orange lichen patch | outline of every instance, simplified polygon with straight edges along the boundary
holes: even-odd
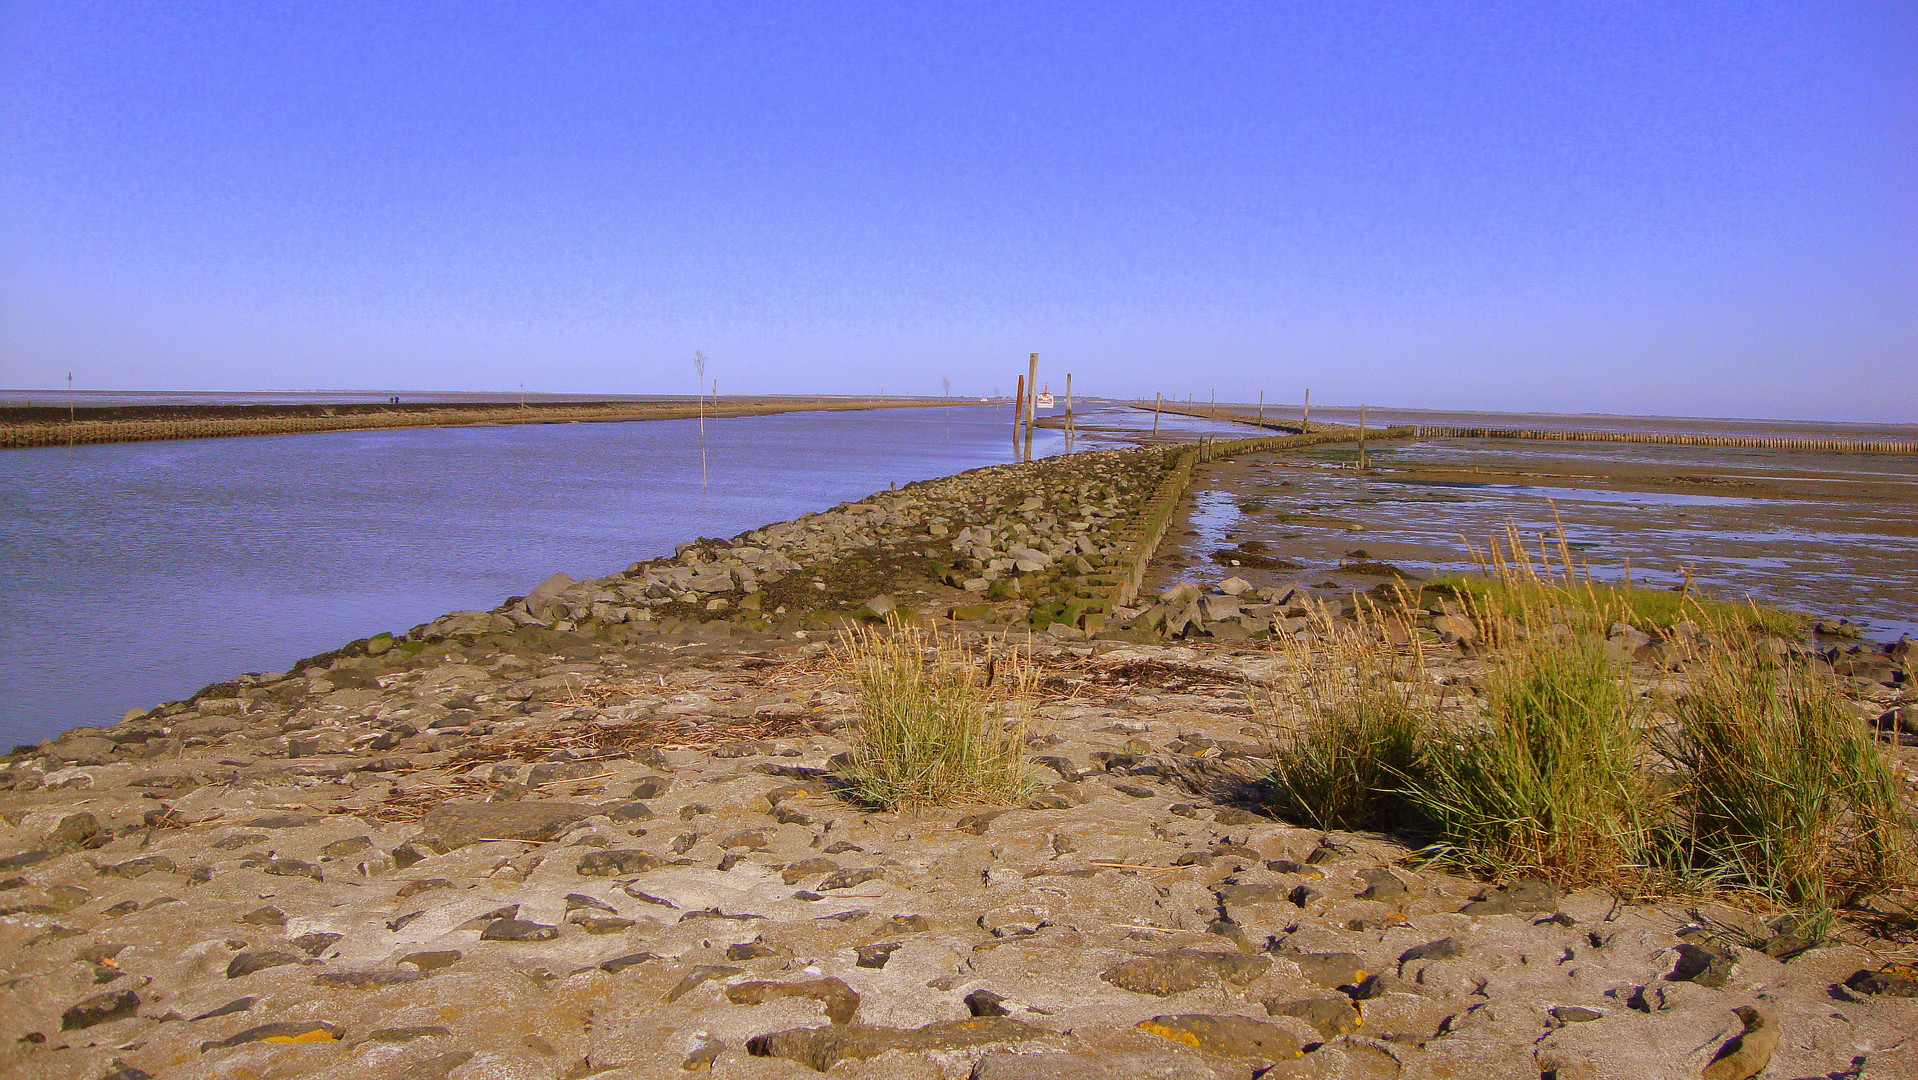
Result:
[[[340,1038],[338,1034],[323,1027],[317,1027],[298,1034],[267,1036],[261,1042],[297,1044],[330,1041],[336,1041]]]

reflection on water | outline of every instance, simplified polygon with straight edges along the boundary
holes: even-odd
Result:
[[[710,485],[702,490],[696,420],[374,431],[0,451],[0,743],[32,742],[72,726],[115,721],[128,707],[148,707],[244,671],[283,670],[295,660],[383,630],[403,630],[452,610],[491,607],[561,569],[576,576],[606,574],[701,535],[725,537],[903,483],[1012,460],[1010,408],[979,406],[714,419],[705,422]],[[1038,429],[1033,452],[1047,457],[1066,449],[1062,431]],[[1090,432],[1077,447],[1117,445]]]

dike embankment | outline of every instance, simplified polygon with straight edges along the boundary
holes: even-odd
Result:
[[[1202,459],[1309,444],[1259,439],[1075,455],[927,481],[579,582],[557,576],[489,611],[457,612],[399,635],[374,635],[280,673],[247,675],[111,726],[77,730],[0,760],[0,1073],[39,1078],[309,1077],[390,1080],[694,1075],[939,1080],[1604,1076],[1913,1075],[1918,1057],[1909,1040],[1918,978],[1874,941],[1791,944],[1751,912],[1703,902],[1657,906],[1529,879],[1495,885],[1429,868],[1393,838],[1295,827],[1269,816],[1261,796],[1279,654],[1242,639],[1287,617],[1277,598],[1209,590],[1194,620],[1138,627],[1140,576]],[[886,616],[931,622],[989,652],[1021,642],[1038,675],[1029,742],[1040,783],[1027,803],[878,813],[841,800],[832,779],[861,710],[829,647],[839,627]],[[1485,674],[1465,650],[1431,644],[1432,676],[1467,686]]]
[[[755,416],[791,412],[844,411],[952,405],[948,400],[875,398],[719,398],[704,403],[681,399],[654,401],[487,403],[314,404],[101,406],[70,410],[52,406],[0,407],[0,449],[385,429],[628,421]]]

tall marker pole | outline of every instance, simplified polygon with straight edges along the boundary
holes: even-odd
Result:
[[[1018,380],[1013,412],[1013,446],[1015,459],[1019,456],[1021,427],[1024,416],[1025,386],[1025,378],[1022,374]]]
[[[1040,384],[1037,376],[1038,354],[1033,352],[1029,357],[1029,370],[1027,380],[1028,391],[1025,436],[1025,455],[1027,460],[1031,460],[1031,452],[1033,433],[1037,418],[1037,400],[1040,390]]]
[[[1308,387],[1305,392],[1301,426],[1302,428],[1302,433],[1310,433],[1309,419],[1310,399],[1310,390]]]
[[[1069,444],[1073,436],[1072,375],[1069,371],[1066,376],[1066,437]]]

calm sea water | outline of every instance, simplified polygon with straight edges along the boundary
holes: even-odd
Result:
[[[608,574],[700,535],[726,537],[903,483],[1012,460],[1009,409],[1003,406],[794,414],[706,421],[707,482],[702,488],[696,420],[378,431],[15,450],[0,453],[0,745],[34,742],[74,726],[117,721],[128,708],[153,706],[241,672],[282,670],[298,659],[383,630],[401,631],[452,610],[489,608],[561,569],[577,577]],[[1062,432],[1039,429],[1034,454],[1064,451]],[[1193,421],[1165,431],[1243,431]],[[1078,448],[1113,444],[1093,435]]]

